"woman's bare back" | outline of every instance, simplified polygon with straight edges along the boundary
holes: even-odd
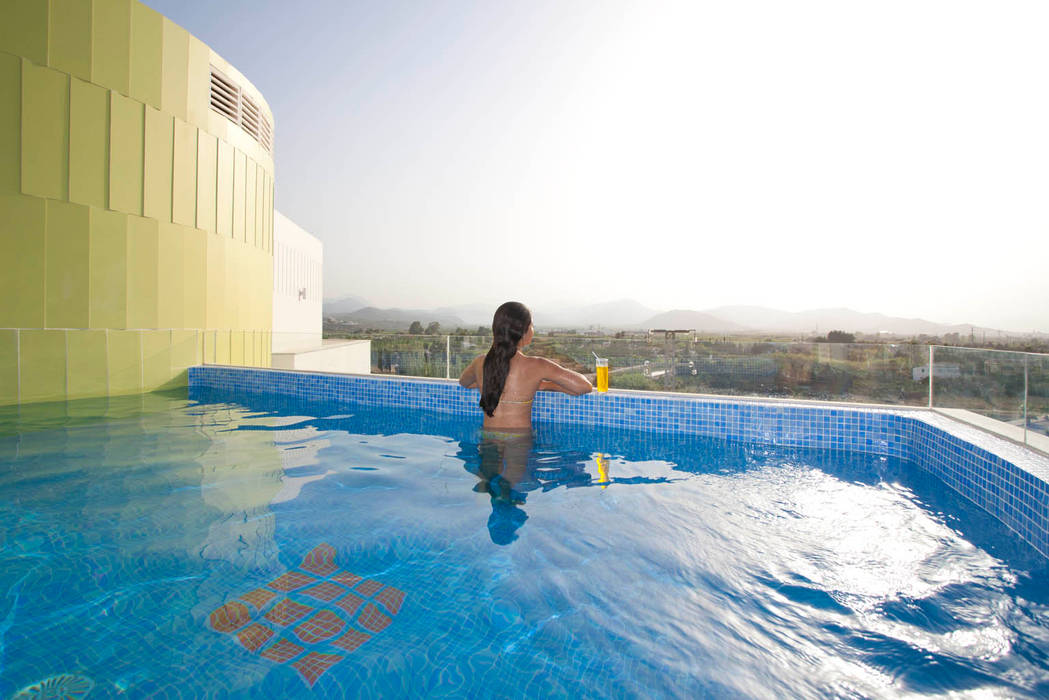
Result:
[[[484,415],[484,427],[491,429],[531,429],[531,411],[536,391],[551,390],[577,395],[588,393],[593,389],[586,377],[544,358],[530,357],[519,351],[510,359],[510,366],[499,402],[491,416]],[[475,387],[483,391],[483,369],[485,356],[480,356],[465,370],[460,380],[460,384],[469,388]]]

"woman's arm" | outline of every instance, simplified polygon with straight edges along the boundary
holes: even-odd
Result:
[[[567,393],[564,387],[554,382],[545,379],[541,380],[537,391],[550,391]]]
[[[559,391],[573,395],[581,395],[589,393],[593,390],[593,386],[583,375],[563,367],[552,361],[545,358],[534,358],[538,364],[540,376],[539,390],[546,390]]]
[[[484,356],[480,356],[472,362],[467,367],[459,378],[459,384],[465,388],[475,388],[479,386],[479,372],[483,366]]]

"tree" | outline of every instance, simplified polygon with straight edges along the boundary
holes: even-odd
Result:
[[[438,321],[433,321],[428,324],[425,331],[425,334],[430,335],[436,335],[440,333],[440,325]]]
[[[478,326],[476,334],[480,336],[484,336],[491,335],[491,329],[484,326]]]
[[[832,330],[827,335],[827,341],[833,343],[855,343],[855,335],[853,334],[838,330]]]
[[[413,321],[410,326],[408,332],[411,334],[422,334],[423,328],[419,321]]]

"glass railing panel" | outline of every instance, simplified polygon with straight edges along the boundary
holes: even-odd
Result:
[[[594,379],[594,355],[609,359],[611,388],[909,405],[927,405],[928,384],[916,369],[927,365],[928,346],[879,344],[787,343],[656,337],[641,338],[547,335],[537,334],[526,352],[545,357]],[[457,378],[474,358],[487,352],[491,342],[490,336],[435,336],[398,334],[370,336],[372,373]]]
[[[448,336],[440,335],[396,335],[384,336],[372,335],[370,339],[371,372],[377,374],[387,374],[426,377],[445,377],[448,372],[446,365],[447,350],[449,342]]]
[[[793,343],[674,338],[650,340],[645,349],[645,362],[640,381],[632,382],[629,388],[711,394],[791,398],[913,405],[921,405],[927,401],[927,387],[912,379],[912,368],[922,363],[927,351],[926,346],[877,344]],[[613,380],[613,386],[624,387]]]
[[[1049,355],[1028,355],[1027,429],[1031,432],[1049,436]]]
[[[934,350],[932,403],[935,408],[962,409],[1022,429],[1024,420],[1025,376],[1025,364],[1028,360],[1028,355],[1021,353],[967,348],[936,346]]]
[[[595,356],[608,359],[610,386],[616,388],[662,390],[652,378],[653,373],[657,378],[665,373],[666,363],[661,351],[643,339],[603,337],[549,335],[536,335],[527,353],[544,357],[595,380]]]

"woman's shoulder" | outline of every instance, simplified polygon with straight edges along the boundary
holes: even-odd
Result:
[[[522,362],[522,369],[530,373],[547,372],[553,367],[559,367],[556,363],[544,357],[524,355],[523,353],[519,355]]]

